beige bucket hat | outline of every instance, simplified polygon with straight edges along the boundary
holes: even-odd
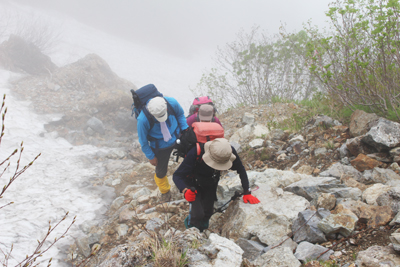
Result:
[[[205,152],[202,158],[207,165],[217,170],[227,170],[231,168],[234,160],[236,159],[236,156],[232,153],[232,149],[230,144],[228,140],[224,138],[217,138],[212,141],[206,142],[204,147]]]

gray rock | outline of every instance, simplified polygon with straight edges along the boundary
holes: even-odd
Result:
[[[112,202],[110,209],[115,210],[119,209],[123,204],[125,199],[125,197],[123,196],[121,196],[117,198]]]
[[[261,148],[263,146],[264,140],[259,138],[257,139],[252,140],[249,144],[249,146],[255,149],[257,148]]]
[[[334,163],[330,168],[325,171],[320,173],[320,176],[325,177],[335,177],[339,179],[343,177],[343,176],[350,177],[356,180],[356,181],[360,181],[361,180],[363,176],[361,172],[360,172],[352,166],[347,166],[340,163]]]
[[[314,150],[314,154],[316,157],[320,155],[325,155],[327,153],[327,149],[324,147],[320,147],[322,148],[318,148]]]
[[[340,157],[343,158],[350,156],[350,153],[348,149],[347,148],[346,144],[342,144],[342,145],[339,149]]]
[[[322,231],[327,235],[338,233],[345,237],[349,236],[354,230],[357,222],[358,220],[357,216],[354,214],[337,213],[339,214],[331,214],[328,216],[322,219],[318,224],[318,228]]]
[[[239,154],[242,150],[241,147],[242,146],[238,143],[233,141],[229,143],[231,144],[231,147],[232,145]]]
[[[145,228],[150,231],[155,231],[161,228],[161,227],[164,223],[164,221],[159,218],[156,217],[151,219],[146,222]]]
[[[252,261],[259,257],[265,246],[260,243],[255,241],[249,240],[243,238],[239,238],[235,243],[241,247],[244,252],[243,254],[243,258],[245,258],[251,261]]]
[[[91,253],[91,249],[89,245],[88,239],[85,235],[85,237],[79,238],[77,239],[76,244],[78,248],[80,253],[86,257],[89,257]]]
[[[379,119],[379,118],[380,117],[373,113],[366,113],[365,111],[359,110],[355,110],[351,116],[351,119],[349,127],[350,132],[351,136],[355,137],[358,136],[363,135],[369,131],[371,127],[371,124]]]
[[[283,189],[286,191],[288,191],[305,198],[310,201],[313,199],[318,197],[319,193],[324,192],[330,192],[330,189],[334,188],[347,187],[342,184],[341,185],[339,180],[333,177],[311,177],[313,178],[303,180],[293,183]]]
[[[128,233],[129,227],[128,225],[124,224],[118,224],[115,229],[119,236],[120,237],[124,236]]]
[[[400,145],[400,124],[396,122],[393,122],[383,118],[379,118],[377,122],[376,126],[372,127],[365,135],[362,140],[365,143],[376,148],[379,151],[387,151]]]
[[[301,263],[298,261],[289,247],[277,247],[263,254],[254,262],[255,266],[266,267],[274,267],[278,266],[293,267],[300,267]]]
[[[400,147],[396,147],[396,148],[391,149],[389,152],[392,157],[400,156]]]
[[[95,117],[93,117],[89,119],[86,124],[87,124],[88,128],[89,127],[96,132],[100,134],[104,134],[105,132],[105,127],[102,121],[99,119]]]
[[[324,247],[319,245],[315,245],[306,241],[304,241],[299,244],[294,255],[297,259],[303,262],[305,262],[311,260],[329,260],[329,256],[334,253],[333,252],[332,250],[329,250],[324,254],[320,257],[318,256],[327,250],[328,249]]]
[[[400,257],[396,254],[394,250],[387,246],[386,247],[380,246],[373,246],[368,248],[368,249],[364,251],[360,251],[357,256],[356,262],[356,266],[371,267],[377,267],[384,266],[391,267],[400,266]]]
[[[394,213],[396,213],[400,212],[400,187],[394,187],[387,191],[388,192],[382,194],[376,199],[376,203],[380,206],[390,206]]]
[[[303,241],[307,241],[313,243],[319,243],[326,242],[325,234],[318,228],[318,224],[321,219],[330,215],[329,211],[323,209],[319,209],[317,215],[316,212],[317,211],[307,210],[299,212],[298,218],[294,221],[292,228],[292,232],[294,233],[293,239],[297,244]],[[306,220],[308,222],[305,224]]]
[[[278,140],[282,140],[286,137],[286,133],[281,129],[273,129],[271,132],[271,140],[274,141]]]
[[[242,118],[242,123],[246,125],[247,124],[253,124],[255,120],[255,118],[254,114],[253,114],[246,112],[245,113]]]

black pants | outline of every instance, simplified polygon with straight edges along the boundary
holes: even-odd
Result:
[[[216,192],[218,183],[214,183],[216,184],[206,187],[196,187],[197,193],[195,201],[191,202],[190,217],[189,224],[198,228],[203,223],[208,221],[212,215],[214,210],[214,202],[216,199]]]
[[[156,157],[158,162],[156,168],[155,167],[156,176],[159,178],[163,178],[166,176],[168,169],[168,163],[174,146],[171,146],[171,147],[159,149],[155,154]]]

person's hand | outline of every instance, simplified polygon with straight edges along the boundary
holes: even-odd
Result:
[[[244,196],[243,194],[243,199],[244,203],[246,203],[255,204],[260,203],[259,199],[255,197],[250,194],[245,194]]]
[[[189,202],[191,202],[195,201],[196,196],[197,192],[197,190],[192,191],[192,189],[186,189],[184,193],[184,195],[185,199]]]
[[[157,166],[158,162],[157,158],[155,157],[152,159],[148,161],[154,166]]]

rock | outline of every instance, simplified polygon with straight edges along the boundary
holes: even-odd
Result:
[[[375,183],[380,183],[389,185],[394,186],[400,186],[400,175],[397,174],[397,173],[390,169],[386,169],[375,167],[377,168],[374,168],[371,175],[372,175],[372,181]]]
[[[295,143],[295,142],[299,142],[304,143],[305,141],[303,136],[301,135],[296,135],[296,136],[289,140],[289,144],[291,144],[291,145]]]
[[[361,201],[357,201],[350,199],[343,199],[338,201],[337,205],[341,205],[345,208],[349,210],[355,214],[359,219],[360,217],[360,215],[363,209],[364,208],[368,208],[369,206],[369,205]]]
[[[389,170],[390,169],[394,171],[397,171],[399,173],[400,172],[400,168],[398,164],[398,163],[395,162],[393,163],[389,166]]]
[[[351,165],[357,169],[358,171],[363,172],[363,171],[372,169],[376,167],[384,165],[382,163],[363,154],[359,154],[356,158],[350,161]]]
[[[367,207],[362,207],[360,208],[361,212],[359,218],[361,222],[367,222],[367,226],[369,227],[373,227],[374,228],[379,226],[383,226],[387,224],[393,219],[394,215],[394,214],[392,210],[389,206],[369,206]]]
[[[246,112],[245,112],[242,118],[242,123],[246,125],[246,124],[250,124],[250,125],[254,123],[255,119],[255,118],[254,114],[253,114]]]
[[[400,257],[396,254],[394,250],[389,247],[377,246],[373,246],[365,250],[358,253],[356,261],[356,266],[370,267],[391,266],[400,266]]]
[[[83,238],[79,238],[76,240],[76,244],[79,250],[79,251],[83,256],[88,257],[89,257],[91,253],[91,249],[89,245],[88,238],[86,237],[81,237]]]
[[[361,172],[360,172],[352,166],[350,166],[342,165],[342,164],[338,162],[336,163],[335,163],[325,171],[320,173],[320,176],[325,177],[335,177],[339,179],[341,179],[344,177],[349,177],[353,178],[357,181],[359,181],[363,177]]]
[[[321,155],[325,155],[327,153],[327,149],[324,147],[320,148],[318,148],[314,150],[314,155],[317,157]]]
[[[392,188],[386,192],[378,196],[377,200],[376,198],[376,203],[380,206],[389,206],[392,210],[395,214],[396,213],[400,212],[400,187],[394,187]]]
[[[348,157],[350,155],[350,151],[348,149],[346,144],[342,144],[340,148],[339,149],[340,157],[343,158]]]
[[[341,125],[338,121],[334,120],[331,118],[325,115],[316,115],[311,121],[311,122],[313,125],[314,126],[322,126],[326,128],[332,127],[337,125]]]
[[[230,142],[231,146],[233,146],[238,153],[240,153],[242,151],[241,146],[239,143],[235,142]]]
[[[274,141],[279,140],[283,141],[287,136],[287,134],[281,129],[273,129],[271,132],[271,140]]]
[[[152,218],[146,222],[145,228],[150,231],[155,231],[161,228],[161,227],[164,223],[164,221],[159,218]]]
[[[286,247],[277,247],[263,254],[255,261],[254,262],[255,266],[266,267],[286,266],[287,267],[300,267],[301,263],[297,260],[290,248]]]
[[[324,233],[318,228],[318,224],[321,219],[330,215],[330,211],[322,209],[318,209],[318,213],[316,215],[316,211],[310,210],[306,210],[299,213],[298,218],[294,222],[292,227],[292,231],[294,234],[293,239],[297,244],[303,241],[307,241],[313,243],[318,243],[327,242]]]
[[[313,172],[314,168],[308,165],[303,165],[295,171],[298,172],[296,173],[311,175]]]
[[[383,118],[379,118],[375,126],[370,129],[365,135],[362,140],[365,143],[376,148],[379,152],[383,151],[387,151],[396,147],[400,145],[400,124],[396,122],[393,122]]]
[[[255,125],[253,131],[253,135],[256,137],[269,138],[270,132],[268,128],[262,125]]]
[[[392,243],[393,247],[394,250],[399,253],[400,251],[400,233],[396,232],[394,232],[394,234],[393,232],[389,238]]]
[[[354,137],[363,135],[367,133],[371,128],[371,124],[377,121],[380,117],[373,113],[367,113],[361,110],[357,110],[352,113],[350,120],[350,124],[349,127],[350,131],[350,135]]]
[[[361,153],[364,154],[368,154],[367,151],[369,151],[364,145],[364,143],[362,143],[362,138],[365,136],[359,136],[351,139],[347,139],[346,142],[346,147],[348,151],[349,151],[351,155],[356,156]]]
[[[374,153],[370,154],[367,154],[367,156],[380,162],[389,163],[393,162],[392,161],[392,160],[389,155],[388,153]]]
[[[121,196],[117,198],[112,202],[110,209],[113,210],[117,210],[123,205],[125,198],[124,196]]]
[[[109,160],[104,164],[106,169],[109,173],[120,172],[129,172],[133,169],[136,164],[134,161],[130,160]]]
[[[250,125],[245,125],[245,126],[239,129],[230,137],[229,141],[230,143],[235,142],[240,143],[241,140],[244,140],[254,135],[253,133],[255,128]]]
[[[352,178],[348,177],[345,177],[340,180],[345,184],[345,185],[349,187],[358,188],[361,192],[365,191],[368,187],[368,186],[359,182]]]
[[[87,121],[86,125],[96,132],[103,135],[105,132],[105,127],[102,121],[94,116]]]
[[[367,204],[372,205],[377,205],[376,200],[378,197],[384,193],[385,193],[391,189],[391,187],[387,185],[383,185],[383,184],[378,183],[373,185],[364,191],[362,195],[362,200],[366,202]]]
[[[335,207],[336,203],[336,198],[333,194],[329,193],[321,193],[317,201],[317,207],[320,208],[324,209],[328,211],[332,210]],[[314,242],[313,242],[311,243],[316,243]]]
[[[294,255],[296,258],[304,263],[304,262],[315,259],[318,260],[329,260],[329,256],[334,252],[332,250],[328,250],[324,247],[319,245],[315,245],[310,243],[306,241],[304,241],[299,244]],[[326,251],[328,251],[320,257],[318,256],[321,254]]]
[[[137,200],[139,197],[143,196],[147,196],[151,194],[151,192],[147,187],[143,187],[141,188],[140,188],[133,192],[130,192],[129,195],[133,200]]]
[[[259,148],[263,146],[264,140],[262,139],[255,139],[253,140],[249,143],[249,146],[254,149]]]
[[[253,261],[260,256],[262,251],[263,251],[264,247],[261,243],[254,241],[241,238],[239,238],[235,243],[240,246],[243,251],[244,251],[243,258],[245,258],[251,261]]]
[[[309,207],[309,203],[306,199],[288,192],[284,192],[279,188],[272,188],[265,184],[260,183],[258,190],[251,193],[258,198],[261,203],[254,205],[249,205],[242,202],[244,201],[236,201],[230,204],[225,213],[226,222],[222,229],[222,236],[226,236],[235,240],[242,238],[248,239],[252,236],[257,236],[262,243],[269,245],[273,244],[291,231],[291,226],[293,221],[297,216],[299,212],[304,210]]]
[[[349,210],[345,208],[341,205],[338,205],[334,211],[328,216],[319,221],[318,228],[322,231],[327,235],[330,235],[334,233],[339,233],[345,237],[349,236],[355,228],[356,224],[358,220],[357,216]]]
[[[124,224],[118,224],[116,228],[117,229],[115,229],[119,236],[120,237],[121,237],[125,236],[128,232],[129,228],[128,225]]]
[[[306,179],[293,183],[283,189],[286,191],[288,191],[303,197],[310,201],[315,198],[317,198],[320,192],[329,192],[331,188],[335,188],[346,187],[342,185],[338,179],[331,177],[311,177],[313,178]]]
[[[204,245],[199,250],[204,254],[208,255],[208,257],[212,259],[212,266],[225,266],[240,267],[242,262],[242,256],[244,252],[237,244],[230,240],[213,233],[211,233],[208,240],[208,243]]]

